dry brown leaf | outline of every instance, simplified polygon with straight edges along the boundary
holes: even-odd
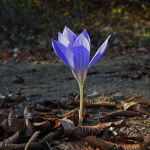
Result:
[[[3,117],[5,120],[8,116],[10,112],[9,110],[2,108],[0,110],[0,115],[1,113]]]
[[[130,110],[136,111],[142,114],[144,114],[150,116],[150,113],[148,112],[147,111],[143,106],[142,104],[138,104],[136,105],[132,105],[134,106],[130,107]]]
[[[66,104],[68,105],[79,106],[80,104],[80,100],[78,98],[77,100],[71,101]],[[83,105],[93,104],[94,102],[90,100],[83,99]]]
[[[40,129],[42,133],[49,133],[52,129],[52,127],[49,121],[47,120],[45,119],[47,118],[40,117],[36,117],[36,118],[33,123],[33,124],[39,131]]]
[[[79,115],[77,114],[72,114],[72,115],[65,117],[65,118],[70,120],[74,122],[75,125],[78,125],[79,117]]]
[[[2,130],[2,121],[3,117],[1,113],[0,116],[0,134]]]
[[[30,121],[31,120],[27,119],[25,121],[26,125],[25,136],[27,137],[31,137],[35,132],[36,131],[33,125]]]
[[[105,128],[101,126],[80,126],[73,128],[69,129],[65,129],[64,132],[64,136],[67,137],[75,138],[80,137],[85,137],[91,135],[102,135],[103,132]]]
[[[120,146],[124,149],[122,150],[145,150],[145,148],[144,144],[140,143],[141,144],[137,143],[139,144],[125,144]]]
[[[108,141],[113,143],[120,144],[135,144],[135,142],[131,140],[119,138],[115,137],[112,137],[108,139]]]
[[[17,91],[11,99],[11,101],[15,102],[19,102],[25,99],[21,96],[21,92],[22,88],[20,88],[18,92]]]
[[[11,127],[10,125],[8,131],[9,133],[13,133],[13,134],[24,129],[23,126],[25,121],[23,120],[25,119],[21,119],[15,118],[12,122]]]
[[[27,150],[32,141],[39,135],[40,131],[36,131],[29,140],[27,144],[26,145],[25,150]]]
[[[34,108],[36,111],[45,112],[51,112],[54,111],[50,108],[45,106],[39,105],[41,104],[36,104],[34,107]]]
[[[142,142],[144,141],[143,136],[139,134],[136,132],[131,131],[127,130],[125,131],[121,131],[117,134],[122,138],[123,138],[137,141]]]
[[[22,143],[24,144],[5,144],[5,150],[24,150],[25,147],[27,143]],[[45,148],[42,144],[35,142],[31,142],[28,148],[30,150],[47,150],[47,148]]]
[[[98,118],[96,118],[100,120],[98,121],[102,121],[105,122],[111,119],[119,117],[144,117],[142,115],[137,112],[129,111],[116,111],[118,112],[114,112],[106,116]]]
[[[123,103],[124,110],[127,110],[134,105],[138,104],[138,102],[125,102],[127,103]]]
[[[111,149],[112,148],[114,150],[118,150],[122,147],[121,146],[114,143],[109,142],[101,139],[94,136],[87,136],[83,138],[80,138],[84,140],[84,141],[89,143],[95,146],[104,147],[102,148],[107,148]]]
[[[75,108],[77,109],[73,109],[73,110],[68,112],[68,113],[58,116],[58,117],[62,117],[63,118],[69,116],[73,114],[79,114],[79,108]]]
[[[14,118],[14,111],[12,111],[9,113],[8,120],[8,126],[11,126]]]
[[[8,130],[8,119],[6,118],[2,123],[2,127],[4,131],[4,132],[7,136]]]
[[[71,120],[67,119],[58,119],[64,128],[64,129],[68,129],[75,128],[75,126],[73,122]]]
[[[126,74],[121,76],[125,78],[130,78],[134,80],[138,80],[141,79],[141,75],[134,75],[130,74]]]
[[[150,134],[149,134],[145,136],[144,139],[144,143],[149,146],[150,146]]]
[[[133,96],[135,97],[130,98],[130,99],[125,101],[124,103],[129,102],[137,102],[143,105],[150,105],[150,100],[146,99],[148,98]]]
[[[16,143],[19,139],[20,132],[15,133],[13,136],[12,136],[5,140],[1,142],[0,143],[0,149],[4,149],[6,143],[7,144],[16,144]]]
[[[5,103],[12,101],[11,100],[11,98],[6,95],[3,99],[0,100],[0,107],[4,107]]]
[[[75,106],[67,105],[65,101],[61,101],[63,102],[58,102],[58,106],[63,109],[67,110],[70,109],[68,110],[73,109],[75,108]]]
[[[97,125],[108,127],[122,127],[126,126],[125,120],[123,118],[122,120],[114,122],[111,122],[101,123]]]
[[[34,115],[37,117],[45,117],[48,121],[50,119],[51,120],[53,118],[57,118],[59,117],[52,112],[48,112],[50,113],[35,113]]]
[[[32,107],[28,106],[29,107],[25,107],[24,112],[24,117],[26,118],[27,113],[32,113]]]
[[[112,109],[110,108],[116,108],[116,105],[113,103],[101,101],[102,102],[99,102],[91,104],[87,104],[82,107],[87,108],[100,108],[101,107],[108,108]]]
[[[67,143],[63,144],[59,144],[61,145],[55,147],[54,149],[65,150],[88,150],[87,148],[88,148],[88,147],[80,145],[73,145],[70,143],[67,144]],[[91,148],[89,150],[92,150],[92,149],[91,145],[89,148]],[[93,146],[93,148],[94,148],[94,147]]]
[[[44,143],[43,144],[47,142],[49,143],[50,142],[54,139],[61,137],[63,133],[63,129],[60,128],[58,129],[53,132],[52,132],[43,138],[40,142],[40,143]]]

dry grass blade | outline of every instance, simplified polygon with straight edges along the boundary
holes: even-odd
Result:
[[[98,135],[102,135],[103,132],[105,128],[104,128],[100,126],[80,126],[70,129],[68,129],[64,130],[64,136],[74,138],[81,137],[85,137],[91,135],[96,135],[94,136]]]
[[[39,135],[40,131],[36,131],[29,140],[24,150],[27,150],[32,141]]]
[[[15,133],[13,136],[12,136],[5,140],[1,142],[0,143],[0,149],[4,149],[6,143],[7,144],[15,144],[19,139],[20,132]]]
[[[114,118],[121,117],[130,117],[128,118],[133,117],[143,117],[140,113],[131,111],[116,111],[118,112],[114,112],[106,116],[98,118],[100,122],[101,121],[105,121],[104,122]]]
[[[128,131],[121,131],[119,132],[119,136],[121,136],[121,138],[124,138],[137,141],[142,142],[144,141],[143,137],[139,134],[135,132],[127,130]]]
[[[36,130],[35,129],[32,123],[31,123],[29,119],[26,119],[25,121],[26,123],[26,127],[25,136],[28,137],[32,136]]]
[[[101,101],[101,102],[94,103],[92,104],[88,104],[84,105],[84,108],[100,108],[101,107],[108,108],[112,109],[110,108],[116,108],[116,104],[108,102]]]
[[[47,142],[49,142],[47,143],[51,142],[51,140],[61,137],[63,133],[63,131],[60,127],[60,129],[58,129],[53,132],[52,132],[43,138],[40,143],[44,143],[43,144]]]

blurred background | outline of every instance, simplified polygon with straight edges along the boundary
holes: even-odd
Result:
[[[91,39],[91,54],[92,56],[102,43],[103,43],[107,36],[111,34],[112,36],[109,43],[108,49],[105,54],[107,57],[111,58],[122,55],[137,55],[150,53],[149,47],[150,43],[150,1],[146,0],[78,0],[1,0],[0,3],[0,63],[17,62],[28,62],[38,60],[47,60],[54,63],[58,61],[58,59],[54,53],[53,49],[51,45],[51,38],[57,39],[58,32],[62,32],[65,26],[69,27],[72,30],[78,35],[85,29],[87,30]]]

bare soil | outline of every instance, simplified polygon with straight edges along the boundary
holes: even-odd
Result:
[[[25,63],[19,64],[0,64],[0,83],[1,87],[0,94],[5,95],[9,93],[15,92],[22,88],[21,94],[26,98],[22,101],[17,103],[17,102],[11,103],[15,106],[12,108],[8,108],[15,111],[15,114],[23,114],[24,107],[33,105],[35,101],[50,100],[59,101],[63,101],[65,100],[70,101],[69,96],[72,93],[79,93],[79,89],[77,81],[71,77],[73,77],[71,70],[61,62],[56,64],[49,64],[46,60],[39,63],[35,62],[26,64]],[[95,71],[96,74],[92,74],[87,76],[84,86],[84,98],[89,100],[113,102],[117,104],[121,103],[123,101],[127,100],[135,95],[145,97],[150,99],[150,69],[145,69],[146,74],[142,73],[142,67],[138,69],[130,66],[131,64],[136,65],[141,65],[149,62],[149,55],[145,55],[129,56],[127,57],[126,55],[117,57],[111,59],[105,56],[104,56],[88,71]],[[150,119],[148,115],[143,118],[134,118],[129,119],[125,118],[128,126],[120,130],[127,130],[127,128],[134,131],[139,132],[143,135],[150,134],[150,129],[149,131],[150,123]],[[102,111],[98,110],[93,110],[87,119],[90,120],[86,123],[83,123],[83,125],[93,125],[99,122],[92,118],[100,117]],[[25,83],[19,84],[11,82],[16,78],[17,75],[22,77]],[[125,78],[121,75],[126,75],[131,74],[135,76],[141,75],[139,77],[131,79],[132,78]],[[87,96],[94,92],[98,92],[99,96],[92,98]],[[68,111],[62,109],[62,114]],[[150,108],[146,107],[147,111],[150,112]]]

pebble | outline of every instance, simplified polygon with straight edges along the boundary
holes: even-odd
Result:
[[[124,96],[121,92],[117,92],[117,94],[116,92],[114,96],[117,97],[123,97]]]
[[[86,96],[89,97],[93,98],[99,96],[99,92],[92,92],[94,93]]]
[[[15,83],[20,84],[24,83],[24,79],[22,77],[18,76],[12,80],[11,83]]]
[[[31,70],[32,72],[36,72],[36,68],[34,67],[32,67]]]
[[[143,51],[147,51],[147,49],[143,47],[139,48],[138,47],[137,51],[142,52]]]

